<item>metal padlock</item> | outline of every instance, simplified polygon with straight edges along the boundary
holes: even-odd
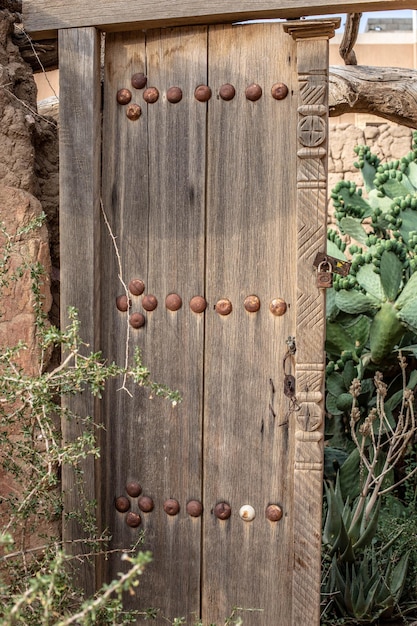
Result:
[[[332,287],[333,280],[332,273],[332,269],[331,264],[325,259],[318,265],[317,274],[317,286],[320,288],[328,288]]]

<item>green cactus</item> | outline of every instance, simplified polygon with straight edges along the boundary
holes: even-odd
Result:
[[[384,545],[380,535],[380,505],[385,506],[385,494],[395,489],[399,457],[389,465],[394,437],[403,422],[404,397],[411,397],[417,383],[417,134],[415,132],[413,150],[403,159],[384,164],[366,147],[357,147],[358,163],[364,182],[363,192],[355,183],[341,181],[332,192],[337,228],[328,230],[327,254],[335,258],[352,261],[348,276],[334,275],[333,288],[326,290],[326,348],[328,359],[326,370],[326,412],[325,475],[326,479],[323,536],[323,564],[322,579],[324,624],[340,623],[328,619],[340,619],[344,623],[367,624],[391,617],[398,608],[407,575],[409,556],[408,550],[396,551],[398,533]],[[379,370],[387,375],[387,383],[382,385]],[[399,351],[411,356],[406,363]],[[414,455],[411,447],[403,453]]]
[[[417,230],[417,134],[415,132],[413,150],[403,159],[384,164],[366,147],[355,148],[359,159],[355,165],[360,169],[365,183],[366,199],[356,184],[346,181],[338,183],[332,193],[336,220],[342,237],[334,229],[328,232],[328,253],[339,258],[351,258],[352,265],[348,277],[335,275],[333,288],[327,292],[327,323],[328,346],[331,355],[351,353],[358,358],[369,351],[371,362],[379,365],[391,354],[396,345],[417,344]],[[357,242],[347,249],[343,237],[349,237]]]

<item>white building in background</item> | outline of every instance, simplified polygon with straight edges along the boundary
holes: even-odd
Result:
[[[411,69],[417,69],[417,10],[403,10],[401,11],[387,11],[368,13],[362,15],[359,34],[354,48],[358,64],[364,66],[391,67],[401,67]],[[349,122],[357,126],[363,126],[369,123],[386,123],[386,121],[371,115],[361,114],[347,114],[342,117],[330,119],[332,124]],[[346,15],[340,15],[342,23],[334,38],[330,40],[330,65],[339,65],[343,63],[338,51],[343,35],[346,19]]]

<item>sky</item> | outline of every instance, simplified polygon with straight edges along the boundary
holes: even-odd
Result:
[[[363,13],[361,20],[359,32],[364,32],[366,25],[368,16],[374,19],[378,17],[385,18],[383,17],[393,18],[397,17],[410,18],[413,16],[413,10],[395,10],[393,11],[383,11],[375,12]],[[346,14],[335,15],[341,17],[342,20],[340,30],[335,32],[343,31],[346,19]]]

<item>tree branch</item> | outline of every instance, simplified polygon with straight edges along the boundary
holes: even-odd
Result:
[[[336,117],[346,113],[364,113],[373,114],[394,123],[413,128],[417,128],[417,71],[412,69],[383,67],[355,66],[331,66],[329,78],[329,117]]]
[[[57,39],[52,39],[36,41],[32,41],[23,29],[20,24],[15,24],[13,36],[12,37],[13,43],[18,46],[23,59],[31,66],[34,73],[38,73],[47,70],[58,69],[58,44]]]
[[[353,49],[357,39],[362,13],[347,13],[347,19],[343,38],[339,48],[339,53],[346,65],[357,65],[357,61],[355,53]]]

